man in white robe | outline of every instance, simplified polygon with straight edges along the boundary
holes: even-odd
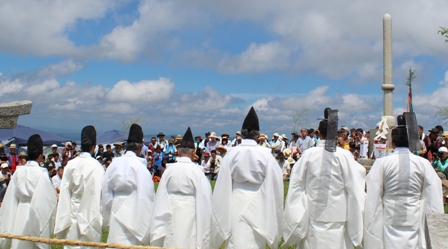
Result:
[[[114,159],[108,168],[103,182],[102,195],[102,203],[104,223],[105,228],[109,230],[108,243],[126,244],[135,245],[143,245],[149,243],[149,229],[155,196],[154,185],[151,175],[146,166],[146,159],[138,157],[141,152],[143,144],[143,133],[141,127],[134,123],[131,127],[126,145],[126,152],[123,156]]]
[[[285,226],[283,232],[285,242],[283,246],[297,244],[297,248],[325,248],[340,249],[345,248],[350,249],[361,246],[363,231],[363,210],[365,198],[365,168],[356,162],[350,152],[339,147],[335,148],[334,152],[327,151],[324,145],[328,142],[335,145],[336,137],[326,142],[327,136],[328,115],[320,122],[319,127],[320,140],[317,146],[305,150],[300,158],[294,165],[291,173],[288,193],[285,204],[284,219]],[[336,123],[334,134],[336,135],[337,125]]]
[[[212,193],[210,184],[201,167],[194,163],[195,150],[193,136],[189,127],[183,138],[178,150],[179,154],[178,161],[173,164],[167,164],[167,168],[163,176],[159,185],[155,201],[153,215],[150,229],[152,246],[172,248],[210,248],[211,203]]]
[[[51,238],[54,226],[54,215],[57,203],[57,199],[46,169],[38,166],[42,162],[43,146],[41,137],[37,134],[30,137],[27,144],[29,161],[24,165],[17,168],[8,186],[0,211],[1,233],[5,233],[46,238]],[[15,240],[6,239],[2,239],[1,248],[20,249],[24,248],[31,249],[44,248],[49,249],[50,245],[19,240]]]
[[[277,248],[281,236],[283,201],[283,185],[282,172],[271,152],[271,150],[257,145],[256,140],[259,135],[259,125],[257,116],[252,106],[243,124],[241,132],[244,138],[239,146],[235,147],[228,152],[222,163],[218,179],[216,183],[212,200],[212,248],[218,248],[226,240],[226,248],[266,248],[266,243],[272,248]]]
[[[77,240],[91,242],[100,242],[102,234],[101,195],[101,186],[104,175],[104,170],[97,160],[92,157],[96,146],[96,131],[94,127],[90,125],[83,128],[81,135],[81,152],[79,156],[69,161],[65,167],[60,187],[59,202],[56,215],[55,234],[59,239]],[[64,248],[87,248],[76,246],[64,246]]]
[[[394,149],[394,153],[390,155],[376,160],[368,174],[366,181],[367,185],[367,193],[364,223],[365,227],[364,236],[364,245],[366,249],[373,248],[377,249],[386,248],[426,248],[425,231],[425,213],[444,213],[442,198],[442,186],[439,178],[429,162],[423,158],[410,153],[405,121],[399,115],[397,119],[398,126],[392,130],[392,145]]]

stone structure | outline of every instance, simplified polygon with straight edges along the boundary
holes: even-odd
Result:
[[[448,214],[426,214],[427,221],[426,238],[427,246],[426,248],[430,249],[447,248],[448,246],[446,236],[448,233]]]
[[[393,62],[392,57],[392,20],[390,14],[385,14],[383,18],[383,82],[382,86],[383,94],[383,118],[386,118],[389,129],[391,129],[396,126],[396,120],[393,114],[393,91],[395,87],[393,83],[393,75],[392,66]],[[391,144],[390,131],[388,137],[388,148],[391,148]]]
[[[17,102],[12,102],[8,103],[0,104],[0,129],[5,129],[14,128],[17,126],[18,118],[21,115],[29,114],[31,112],[32,106],[32,102],[30,101],[15,101]]]

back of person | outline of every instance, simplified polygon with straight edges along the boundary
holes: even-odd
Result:
[[[275,160],[271,153],[270,149],[258,146],[249,146],[242,144],[241,145],[230,150],[225,159],[229,161],[229,163],[233,181],[239,183],[247,183],[257,185],[263,183],[268,165],[269,160]]]

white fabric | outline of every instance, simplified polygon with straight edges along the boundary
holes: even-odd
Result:
[[[65,167],[60,188],[59,202],[56,217],[55,234],[58,238],[63,239],[97,242],[101,242],[102,228],[101,203],[101,186],[104,175],[104,169],[88,152],[83,152],[77,157],[69,161]],[[74,247],[66,246],[63,248],[86,248],[84,247]]]
[[[127,151],[122,157],[115,158],[107,169],[103,183],[102,194],[102,205],[103,211],[104,227],[109,230],[108,242],[111,243],[140,245],[149,243],[149,235],[148,231],[150,223],[155,195],[154,190],[154,186],[150,172],[147,169],[144,158],[137,157],[135,153],[131,151]]]
[[[301,158],[294,165],[291,173],[289,189],[285,204],[284,217],[285,227],[283,233],[285,242],[283,246],[298,244],[297,248],[351,248],[361,245],[363,232],[363,210],[365,198],[365,168],[356,162],[350,152],[338,147],[334,153],[325,150],[325,140],[320,140],[317,146],[304,151]]]
[[[277,248],[281,236],[283,201],[283,181],[281,169],[272,154],[270,149],[258,146],[254,140],[244,139],[241,144],[228,152],[222,163],[218,179],[216,183],[212,200],[212,248],[217,248],[228,239],[227,248],[257,248],[268,243],[271,248]],[[247,234],[255,234],[250,237],[246,237]],[[242,204],[235,201],[244,201]]]
[[[367,187],[367,194],[364,223],[365,224],[364,239],[365,248],[373,248],[377,249],[386,248],[426,248],[426,243],[424,233],[424,221],[425,213],[443,213],[442,190],[441,181],[428,161],[421,157],[413,155],[407,148],[395,148],[394,153],[381,159],[377,159],[373,165],[366,179]]]
[[[52,182],[54,189],[59,188],[60,188],[61,182],[62,184],[62,179],[60,178],[58,174],[56,174],[56,175],[52,177]]]
[[[156,197],[150,230],[151,234],[151,246],[175,248],[210,248],[211,203],[212,193],[210,184],[200,167],[195,164],[188,157],[181,157],[176,164],[167,164],[167,168],[160,182]]]
[[[38,163],[34,161],[29,161],[25,166],[18,166],[10,182],[4,198],[0,212],[1,232],[37,237],[50,238],[53,232],[54,224],[54,217],[57,201],[53,186],[49,178],[47,170],[38,166]],[[10,244],[12,249],[33,248],[49,249],[50,245],[17,240],[13,240],[11,245],[11,240],[2,239],[2,248],[7,248]]]

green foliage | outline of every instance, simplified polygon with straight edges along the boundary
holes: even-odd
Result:
[[[439,29],[438,34],[439,34],[445,37],[446,38],[445,42],[448,43],[448,28],[442,27],[440,27],[440,31]]]
[[[448,107],[439,107],[437,111],[436,110],[436,115],[434,116],[438,116],[438,115],[446,122],[444,123],[448,123]]]

